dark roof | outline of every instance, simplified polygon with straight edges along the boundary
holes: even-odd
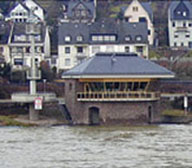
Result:
[[[9,37],[11,28],[11,25],[9,23],[2,21],[0,21],[0,44],[7,44],[8,42]]]
[[[148,14],[151,21],[153,21],[153,9],[152,11],[151,3],[147,2],[140,2],[140,3],[144,9],[145,9]],[[122,11],[123,15],[128,7],[126,6],[122,6],[121,9],[121,13]]]
[[[71,18],[76,19],[74,18],[73,17],[73,11],[75,7],[79,5],[80,4],[82,4],[86,9],[87,7],[87,11],[88,9],[92,17],[94,17],[95,9],[96,11],[95,7],[94,2],[93,0],[85,0],[87,1],[81,0],[66,0],[62,2],[67,8],[67,15],[70,20]]]
[[[186,0],[183,0],[179,1],[172,1],[169,7],[170,16],[171,20],[188,20],[192,19],[192,3],[190,1]],[[183,15],[183,12],[186,12],[186,16]]]
[[[16,41],[14,40],[14,36],[16,35],[20,36],[18,35],[27,35],[26,30],[26,25],[28,24],[24,23],[14,23],[13,31],[11,39],[11,43],[30,43],[29,39],[25,41]],[[37,41],[37,43],[41,43],[44,42],[45,36],[46,27],[42,24],[39,23],[38,25],[40,28],[40,33],[36,35],[40,35],[41,36],[41,40],[39,41]]]
[[[78,76],[78,78],[85,76],[87,77],[92,76],[134,76],[153,76],[154,78],[173,77],[174,75],[173,73],[165,68],[150,61],[137,56],[136,54],[116,53],[100,53],[95,56],[87,60],[68,71],[63,73],[62,76],[64,78],[70,78],[74,76]]]
[[[143,7],[147,12],[148,13],[151,20],[152,22],[153,20],[153,11],[151,5],[151,3],[147,2],[141,2],[141,4]]]
[[[104,43],[109,44],[109,43],[116,44],[126,44],[131,43],[129,44],[136,43],[148,43],[148,37],[147,39],[148,34],[147,29],[147,23],[143,22],[142,23],[138,22],[139,23],[118,22],[117,21],[108,19],[108,20],[103,21],[95,22],[91,24],[81,23],[63,23],[63,24],[59,26],[58,36],[59,42],[60,45],[69,44],[75,44],[77,43],[76,38],[79,34],[83,36],[83,42],[81,43],[88,44],[98,43],[100,44]],[[91,40],[91,35],[97,35],[100,34],[112,34],[117,36],[117,40],[114,42],[95,42]],[[69,42],[65,42],[64,38],[65,36],[69,36],[71,37],[71,41]],[[128,36],[132,39],[129,41],[125,41],[125,36]],[[141,41],[136,41],[136,36],[141,36]]]

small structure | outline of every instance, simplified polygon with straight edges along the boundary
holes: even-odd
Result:
[[[172,1],[169,7],[168,14],[168,20],[169,38],[169,46],[173,48],[179,48],[177,47],[183,48],[187,48],[192,49],[192,38],[191,40],[192,32],[192,4],[190,1],[186,0],[181,0],[179,1]]]
[[[158,121],[160,114],[160,109],[159,104],[160,100],[159,85],[159,79],[164,78],[170,78],[174,77],[174,74],[168,70],[156,64],[137,56],[136,54],[124,53],[99,53],[93,57],[80,64],[68,71],[63,73],[62,78],[65,79],[65,103],[67,108],[71,115],[74,124],[104,124],[113,123],[117,124],[143,123],[154,122]]]

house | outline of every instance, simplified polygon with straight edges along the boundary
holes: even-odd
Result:
[[[139,56],[143,57],[148,58],[148,53],[147,24],[144,22],[140,23],[140,22],[137,23],[121,22],[109,19],[104,21],[95,22],[91,24],[81,23],[64,23],[59,26],[58,35],[58,63],[59,61],[58,70],[65,70],[70,69],[76,65],[80,63],[85,59],[92,56],[98,52],[133,52],[138,53]]]
[[[30,16],[31,18],[31,13],[32,11],[32,15],[35,21],[42,22],[44,22],[44,11],[42,7],[32,0],[26,0],[22,2],[15,2],[13,6],[8,13],[8,16],[6,18],[7,21],[10,20],[14,22],[27,22],[29,18]]]
[[[190,1],[186,0],[182,0],[180,1],[172,1],[169,7],[168,16],[168,20],[169,38],[169,46],[175,48],[179,48],[177,47],[183,48],[187,48],[191,49],[192,47],[192,4]]]
[[[81,22],[85,23],[90,22],[94,22],[96,17],[96,0],[67,0],[62,2],[62,7],[61,11],[62,11],[61,15],[59,19],[60,22]]]
[[[10,61],[9,53],[9,49],[8,42],[10,34],[11,26],[10,24],[5,22],[6,21],[0,21],[0,57],[4,59],[6,63],[9,63]]]
[[[21,70],[27,68],[31,66],[31,48],[30,50],[31,43],[30,24],[22,23],[14,23],[11,30],[8,43],[10,51],[10,65],[11,63],[13,69],[16,69]],[[50,42],[48,28],[44,25],[40,23],[35,25],[35,59],[37,64],[38,64],[47,57],[50,57]]]
[[[153,45],[154,43],[154,34],[153,17],[153,12],[151,6],[152,5],[148,2],[140,2],[137,0],[133,0],[129,5],[128,7],[122,7],[121,12],[122,12],[124,21],[129,22],[147,22],[148,36],[148,40],[150,45]]]
[[[68,71],[63,73],[62,77],[65,81],[65,104],[67,109],[71,116],[73,124],[89,124],[93,125],[100,124],[136,124],[158,122],[161,113],[160,108],[159,80],[163,78],[170,78],[174,77],[174,74],[168,70],[150,61],[131,53],[113,53],[97,53],[96,56],[91,57],[87,60]]]

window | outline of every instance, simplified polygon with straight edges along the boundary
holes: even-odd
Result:
[[[135,6],[131,9],[135,12],[139,11],[138,10],[138,7]]]
[[[69,36],[65,36],[65,42],[70,42],[71,41],[71,37]]]
[[[143,38],[139,35],[140,36],[136,36],[136,41],[141,41],[142,39]]]
[[[182,41],[181,44],[182,48],[184,45],[184,43]]]
[[[148,35],[151,35],[151,30],[148,30]]]
[[[190,34],[186,34],[185,36],[186,38],[190,38]]]
[[[108,45],[110,46],[106,46],[106,52],[114,52],[114,46]]]
[[[192,27],[192,23],[189,23],[188,26],[191,27]]]
[[[174,47],[177,47],[177,43],[175,41],[174,43]]]
[[[178,38],[178,34],[174,34],[174,38]]]
[[[21,59],[14,59],[14,65],[23,65],[23,60]]]
[[[185,15],[187,14],[185,10],[183,13],[183,16],[187,16]]]
[[[65,47],[65,52],[66,54],[70,53],[70,47]]]
[[[130,51],[130,47],[129,46],[125,46],[125,52],[129,53]]]
[[[83,37],[81,36],[77,36],[76,40],[79,42],[83,41]]]
[[[146,18],[144,17],[139,17],[139,22],[147,22]]]
[[[141,46],[137,46],[136,49],[137,52],[142,53],[143,53],[143,47]]]
[[[97,41],[101,42],[104,41],[111,42],[116,41],[116,35],[112,35],[108,34],[110,35],[92,35],[91,37],[92,41]]]
[[[83,53],[83,47],[77,47],[77,53]]]
[[[188,44],[189,48],[192,48],[192,42],[189,42]]]
[[[172,27],[175,27],[175,22],[173,22],[172,25]]]
[[[65,66],[70,66],[71,62],[72,61],[68,58],[66,59],[65,60]]]
[[[131,41],[131,36],[129,35],[125,37],[125,41]]]
[[[183,22],[183,27],[186,27],[186,22]]]

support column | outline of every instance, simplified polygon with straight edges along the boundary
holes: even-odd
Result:
[[[29,120],[32,121],[38,121],[39,119],[39,111],[34,109],[34,104],[30,104],[29,107]]]

